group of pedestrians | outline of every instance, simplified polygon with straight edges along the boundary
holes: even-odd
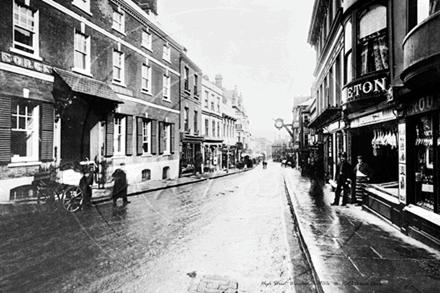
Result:
[[[330,205],[334,206],[339,204],[341,193],[343,194],[342,199],[342,206],[345,206],[347,204],[349,191],[349,185],[355,177],[355,184],[356,184],[354,197],[352,196],[353,201],[358,201],[355,195],[361,195],[363,191],[364,185],[366,183],[369,181],[373,173],[372,168],[368,164],[364,162],[364,158],[361,154],[357,156],[358,163],[356,165],[353,169],[351,164],[347,160],[347,155],[345,152],[340,154],[340,162],[337,166],[336,173],[336,178],[337,186],[335,191],[335,195],[334,202]]]

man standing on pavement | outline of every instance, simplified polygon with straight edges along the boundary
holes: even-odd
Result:
[[[348,194],[349,189],[348,186],[348,179],[350,179],[352,174],[352,168],[351,164],[347,161],[347,155],[345,152],[340,154],[340,162],[337,167],[336,172],[337,185],[335,193],[335,197],[334,202],[330,205],[339,205],[339,200],[341,192],[342,190],[343,194],[342,206],[345,206],[347,204]]]
[[[131,202],[127,200],[127,194],[128,184],[126,176],[126,174],[122,168],[126,164],[122,163],[120,168],[115,170],[113,174],[112,175],[114,182],[112,198],[113,202],[113,205],[116,206],[116,202],[118,198],[122,198],[124,206]]]

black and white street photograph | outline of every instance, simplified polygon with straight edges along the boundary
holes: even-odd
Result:
[[[435,293],[440,291],[440,36],[440,3],[436,0],[105,0],[0,0],[0,293],[394,293]]]

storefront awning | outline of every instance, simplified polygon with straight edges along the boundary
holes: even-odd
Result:
[[[322,127],[325,123],[329,123],[333,121],[342,117],[342,112],[341,107],[327,107],[324,111],[317,116],[314,120],[309,123],[308,127],[317,129]]]
[[[54,71],[68,86],[74,92],[85,94],[113,101],[119,103],[124,103],[115,93],[110,87],[109,85],[103,82],[71,72],[56,68],[53,68]]]

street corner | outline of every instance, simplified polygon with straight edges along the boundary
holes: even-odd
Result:
[[[198,283],[190,286],[187,292],[194,293],[238,293],[238,282],[235,280],[227,276],[213,275],[204,275]]]

